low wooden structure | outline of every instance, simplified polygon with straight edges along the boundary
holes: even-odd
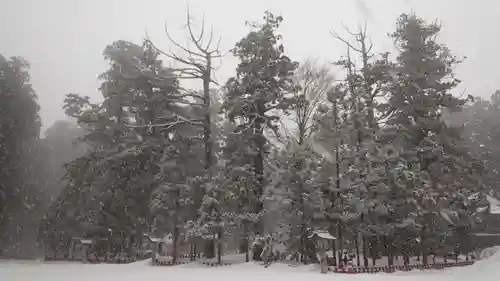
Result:
[[[87,261],[88,257],[88,253],[91,246],[93,242],[91,239],[87,239],[80,237],[72,237],[69,248],[69,259],[72,260],[76,260]]]
[[[486,199],[488,204],[481,222],[474,229],[474,233],[470,236],[472,236],[471,242],[476,254],[481,250],[486,248],[500,245],[500,200],[487,194]]]
[[[330,258],[327,254],[329,250],[337,248],[335,244],[337,240],[337,238],[331,235],[328,231],[324,230],[310,230],[307,238],[314,244],[315,248],[315,252],[319,252],[320,254],[324,253],[328,264],[334,264],[335,253],[331,253],[334,255]]]
[[[44,250],[44,259],[48,261],[63,260],[68,260],[69,256],[69,252],[68,252],[70,241],[71,240],[70,236],[63,232],[59,232],[53,231],[55,232],[51,232],[48,236],[43,238],[42,243]]]
[[[173,240],[172,233],[168,233],[162,237],[158,237],[148,236],[148,237],[150,244],[150,248],[152,251],[152,264],[156,264],[160,256],[167,256],[172,255]]]
[[[332,248],[337,238],[331,235],[328,231],[322,230],[311,230],[308,236],[308,239],[312,240],[318,248],[323,248],[327,250]]]
[[[83,262],[98,262],[102,261],[107,262],[110,258],[110,246],[109,239],[101,237],[97,238],[73,237],[71,240],[69,248],[69,260],[79,260]]]

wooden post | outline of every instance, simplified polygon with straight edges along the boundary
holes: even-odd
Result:
[[[222,231],[219,227],[217,235],[217,260],[218,264],[221,264],[222,262],[222,258],[221,260],[222,254],[222,239],[223,233],[222,235]]]
[[[361,266],[360,260],[360,256],[359,241],[359,235],[360,237],[358,230],[356,230],[355,233],[355,243],[356,259],[357,263],[356,263],[358,267]]]
[[[88,244],[84,244],[83,251],[83,262],[89,262],[88,257],[88,246],[89,246]]]
[[[110,255],[111,249],[111,242],[112,244],[111,236],[107,241],[106,245],[106,249],[105,260],[107,261],[111,260],[110,259],[111,253]]]
[[[69,249],[68,249],[69,251],[68,256],[69,260],[74,260],[74,250],[75,242],[73,238],[71,238],[69,245]]]
[[[152,264],[155,265],[157,264],[157,257],[159,249],[159,244],[161,243],[154,242],[153,252],[152,257]]]

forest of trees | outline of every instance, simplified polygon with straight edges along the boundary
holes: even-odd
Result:
[[[468,238],[484,217],[485,195],[497,195],[500,169],[500,147],[495,143],[500,137],[500,91],[485,99],[457,95],[455,89],[460,82],[453,71],[462,60],[435,39],[442,27],[425,21],[414,14],[401,14],[390,36],[397,52],[374,54],[366,28],[347,32],[348,38],[333,33],[333,39],[345,44],[346,53],[333,64],[324,64],[313,60],[298,62],[287,56],[279,30],[283,17],[266,12],[260,21],[249,24],[252,30],[236,43],[230,53],[239,60],[233,77],[221,85],[214,80],[214,60],[225,57],[209,29],[192,30],[189,17],[187,27],[188,45],[181,44],[168,37],[178,52],[167,52],[147,38],[141,44],[119,40],[105,47],[103,55],[109,68],[100,75],[102,102],[95,103],[87,96],[71,93],[66,96],[64,108],[69,121],[58,121],[40,138],[41,123],[36,95],[29,82],[28,63],[20,58],[0,58],[0,250],[6,256],[33,255],[41,243],[63,237],[99,235],[109,230],[128,237],[140,237],[145,233],[172,233],[174,246],[181,237],[211,233],[218,237],[213,255],[223,255],[219,240],[226,236],[237,236],[243,252],[258,233],[271,235],[291,252],[299,252],[311,259],[306,240],[311,230],[327,230],[339,240],[338,247],[355,249],[368,265],[367,257],[381,255],[392,257],[397,253],[421,255],[426,263],[427,251],[450,247],[469,253]],[[188,79],[201,81],[202,89],[185,88],[182,82]],[[183,66],[176,68],[166,66],[174,61]],[[450,244],[443,237],[457,238]]]

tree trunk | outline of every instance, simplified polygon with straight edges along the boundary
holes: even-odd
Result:
[[[194,261],[194,244],[192,240],[190,243],[189,251],[190,257],[190,261]]]
[[[204,118],[203,125],[203,137],[205,157],[205,174],[208,178],[208,182],[212,181],[212,168],[211,170],[213,159],[212,154],[213,154],[211,130],[212,126],[211,119],[211,99],[210,95],[211,71],[211,56],[207,54],[206,59],[207,67],[203,74],[202,78],[203,84],[203,114]],[[214,241],[209,239],[204,241],[204,251],[205,257],[209,258],[213,258],[215,256],[214,249]],[[199,191],[202,193],[199,198],[201,199],[206,192],[206,190],[202,189]]]
[[[254,208],[254,213],[258,214],[262,212],[264,208],[263,202],[261,198],[265,184],[264,171],[264,157],[266,140],[263,132],[263,128],[265,124],[265,121],[262,116],[264,116],[266,111],[264,101],[260,99],[255,102],[257,116],[254,117],[253,127],[255,134],[255,145],[256,151],[253,166],[257,180],[254,189],[254,193],[257,199]],[[253,229],[254,233],[263,234],[264,232],[264,226],[262,220],[258,220],[254,225]],[[258,245],[254,245],[253,256],[253,260],[261,260],[260,255],[262,251],[262,247],[254,247]]]
[[[210,58],[207,58],[207,65],[206,74],[205,72],[203,78],[204,116],[204,140],[205,152],[206,170],[211,180],[210,173],[210,169],[212,165],[212,149],[211,126],[212,126],[211,119],[211,102],[210,91],[211,71],[211,62]]]
[[[339,133],[340,131],[338,126],[339,124],[339,118],[338,105],[336,100],[333,105],[334,115],[334,123],[335,131],[340,141],[336,141],[335,154],[335,160],[336,188],[340,190],[340,163],[341,159],[340,154],[340,148],[343,143],[343,139]],[[337,236],[339,242],[338,247],[338,264],[341,265],[342,263],[342,250],[343,252],[342,233],[341,229],[342,223],[340,217],[337,222]],[[340,191],[335,194],[336,198],[340,198],[340,213],[343,213],[343,203],[341,198],[342,194]],[[334,254],[335,257],[335,251]]]
[[[402,250],[404,265],[407,266],[409,265],[410,258],[409,257],[409,249],[408,242],[410,241],[406,241],[406,243],[402,245]],[[407,238],[406,236],[405,238]]]
[[[371,239],[371,252],[372,262],[372,266],[374,266],[376,265],[376,261],[378,256],[378,241],[377,236],[372,236]]]
[[[359,266],[361,265],[360,261],[360,257],[359,240],[359,233],[356,229],[355,238],[355,244],[356,258],[357,266]]]
[[[393,241],[392,237],[388,236],[386,242],[387,240],[388,256],[388,265],[390,266],[394,265],[394,253],[395,248],[393,242],[394,244],[394,239]]]
[[[336,247],[336,241],[333,241],[332,245],[333,261],[333,266],[337,266],[339,265],[336,252],[337,252]]]
[[[338,223],[338,232],[339,250],[339,260],[342,260],[343,250],[343,231],[342,227],[343,225],[341,220],[339,220]]]
[[[203,253],[204,253],[204,257],[208,259],[211,259],[215,257],[215,246],[214,239],[205,239],[204,242],[205,247]]]
[[[68,257],[70,260],[74,260],[74,255],[75,245],[75,241],[73,240],[71,240],[70,244]]]
[[[265,120],[261,116],[265,115],[265,107],[262,101],[257,101],[257,112],[259,115],[254,122],[254,129],[257,135],[255,137],[256,153],[254,159],[254,172],[257,178],[256,185],[254,191],[256,198],[258,198],[255,206],[254,213],[259,214],[263,209],[263,203],[261,197],[263,193],[264,184],[264,160],[265,146],[266,140],[262,132]],[[259,220],[254,226],[254,233],[264,233],[264,229],[262,221]]]
[[[197,246],[198,244],[196,242],[198,241],[195,241],[195,245],[194,243],[193,250],[193,260],[194,260],[196,259],[198,254],[197,251]]]
[[[223,233],[222,229],[219,228],[217,236],[217,260],[218,264],[221,264],[222,262],[221,258],[222,256],[222,243]]]
[[[424,265],[427,265],[428,263],[428,255],[426,239],[426,229],[425,224],[422,228],[421,233],[421,239],[420,243],[422,251],[422,261]]]
[[[248,262],[250,261],[249,249],[247,248],[249,248],[248,245],[248,239],[245,239],[246,244],[245,257],[245,261]]]
[[[367,243],[367,239],[365,235],[363,233],[362,236],[362,242],[363,246],[362,249],[363,259],[363,263],[365,267],[368,267],[368,258],[367,253],[368,255]]]
[[[307,237],[306,228],[304,224],[302,224],[301,229],[300,241],[299,250],[299,254],[300,258],[304,264],[307,264],[306,249]]]
[[[177,260],[177,254],[178,230],[177,226],[174,226],[173,230],[172,245],[173,249],[172,250],[173,262],[175,263]]]
[[[243,234],[239,241],[239,247],[240,253],[245,253],[245,261],[248,262],[250,261],[249,249],[248,232],[248,224],[245,222],[243,222]]]
[[[298,179],[299,189],[300,198],[299,202],[300,206],[299,206],[301,213],[300,230],[299,249],[300,255],[305,258],[303,258],[304,265],[305,264],[307,264],[307,260],[304,256],[305,251],[305,245],[307,237],[307,228],[306,224],[304,199],[302,195],[303,193],[303,187],[301,179]],[[302,170],[304,165],[302,161],[297,161],[295,164],[295,169],[296,167],[297,171],[301,171]],[[300,137],[299,140],[299,145],[303,144],[302,143],[302,137]]]

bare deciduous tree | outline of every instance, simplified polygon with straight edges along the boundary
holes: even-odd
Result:
[[[293,121],[296,127],[296,133],[287,132],[300,146],[309,140],[314,131],[313,118],[320,104],[324,101],[327,94],[334,86],[335,79],[330,69],[325,65],[319,65],[316,61],[308,60],[298,68],[295,74],[294,82],[298,89],[294,93],[294,104],[292,109]]]
[[[351,49],[359,54],[362,62],[361,72],[359,76],[362,78],[363,96],[362,98],[366,104],[367,114],[367,120],[368,126],[372,129],[378,128],[375,115],[375,99],[382,93],[383,87],[383,81],[386,81],[387,77],[382,77],[384,72],[382,68],[388,67],[387,54],[383,54],[383,60],[379,60],[374,63],[370,63],[370,61],[374,56],[372,51],[373,47],[372,41],[368,42],[367,29],[366,23],[364,26],[359,26],[357,32],[353,32],[344,26],[345,31],[351,36],[354,37],[356,43],[351,43],[351,41],[344,38],[334,31],[331,31],[331,34],[334,38],[347,45],[349,54]],[[355,69],[351,66],[349,75],[354,78],[358,76]],[[349,61],[352,62],[352,61],[349,57]]]
[[[203,109],[203,120],[196,122],[179,118],[174,123],[176,124],[181,123],[201,126],[203,129],[203,137],[205,165],[205,173],[209,182],[212,178],[212,170],[214,154],[213,148],[214,140],[212,130],[212,101],[215,99],[211,95],[210,87],[212,84],[219,85],[214,78],[214,60],[224,56],[219,49],[221,38],[214,42],[214,35],[213,26],[207,34],[206,31],[204,17],[201,21],[198,34],[194,31],[195,25],[195,20],[191,15],[188,8],[186,24],[187,34],[187,43],[181,44],[172,37],[166,25],[165,26],[165,32],[170,42],[177,50],[164,51],[154,45],[148,37],[148,40],[157,51],[181,65],[172,69],[176,77],[180,79],[196,79],[201,80],[203,87],[201,95],[189,90],[184,89],[184,94],[180,96],[193,99],[195,101],[189,104],[193,106],[201,106]],[[201,189],[196,199],[200,205],[201,201],[206,191]],[[221,261],[221,245],[219,240],[217,257],[219,264]],[[213,249],[213,241],[210,241]]]
[[[355,116],[357,116],[354,120],[354,128],[357,136],[356,151],[361,159],[368,159],[366,153],[361,150],[363,143],[372,143],[376,141],[376,136],[379,125],[376,115],[377,104],[376,100],[383,92],[384,84],[391,79],[389,72],[390,65],[387,58],[387,54],[382,54],[381,60],[373,60],[374,55],[372,51],[373,45],[369,40],[367,34],[367,25],[359,27],[357,32],[353,32],[344,26],[345,31],[354,38],[355,43],[351,43],[351,41],[342,37],[337,33],[333,31],[331,33],[333,37],[343,43],[347,46],[347,58],[338,63],[347,71],[347,82],[350,94],[351,103],[353,106],[352,110]],[[366,166],[360,174],[359,181],[366,185],[366,181],[369,168],[372,165],[366,162]],[[368,264],[366,249],[367,240],[365,236],[361,235],[361,239],[363,246],[363,262],[366,267]],[[358,54],[361,61],[361,69],[357,68],[351,54],[351,50]],[[358,239],[356,239],[356,251],[359,252],[358,243]],[[339,236],[341,236],[340,230],[341,226],[339,221]],[[359,255],[356,264],[360,265]],[[373,150],[374,145],[369,145],[370,149]],[[363,222],[364,218],[362,214],[360,218]],[[371,261],[375,264],[375,258]],[[338,239],[341,241],[340,245],[342,245],[342,239]]]
[[[179,79],[198,79],[202,81],[203,87],[203,94],[199,95],[188,90],[184,96],[200,101],[199,105],[203,107],[204,120],[201,122],[204,129],[205,163],[206,172],[210,177],[210,168],[213,162],[213,142],[211,128],[212,123],[211,118],[211,101],[212,101],[210,89],[211,84],[219,85],[214,78],[214,59],[221,58],[224,56],[220,50],[220,38],[214,45],[214,32],[212,27],[207,37],[204,17],[202,20],[200,30],[198,34],[194,31],[195,21],[188,8],[187,14],[186,27],[188,35],[188,40],[186,44],[181,44],[173,38],[168,30],[167,25],[165,25],[165,32],[170,42],[177,48],[177,52],[171,49],[164,51],[154,45],[148,36],[148,40],[157,51],[169,58],[182,65],[182,67],[172,69]],[[199,104],[195,101],[194,105]]]

